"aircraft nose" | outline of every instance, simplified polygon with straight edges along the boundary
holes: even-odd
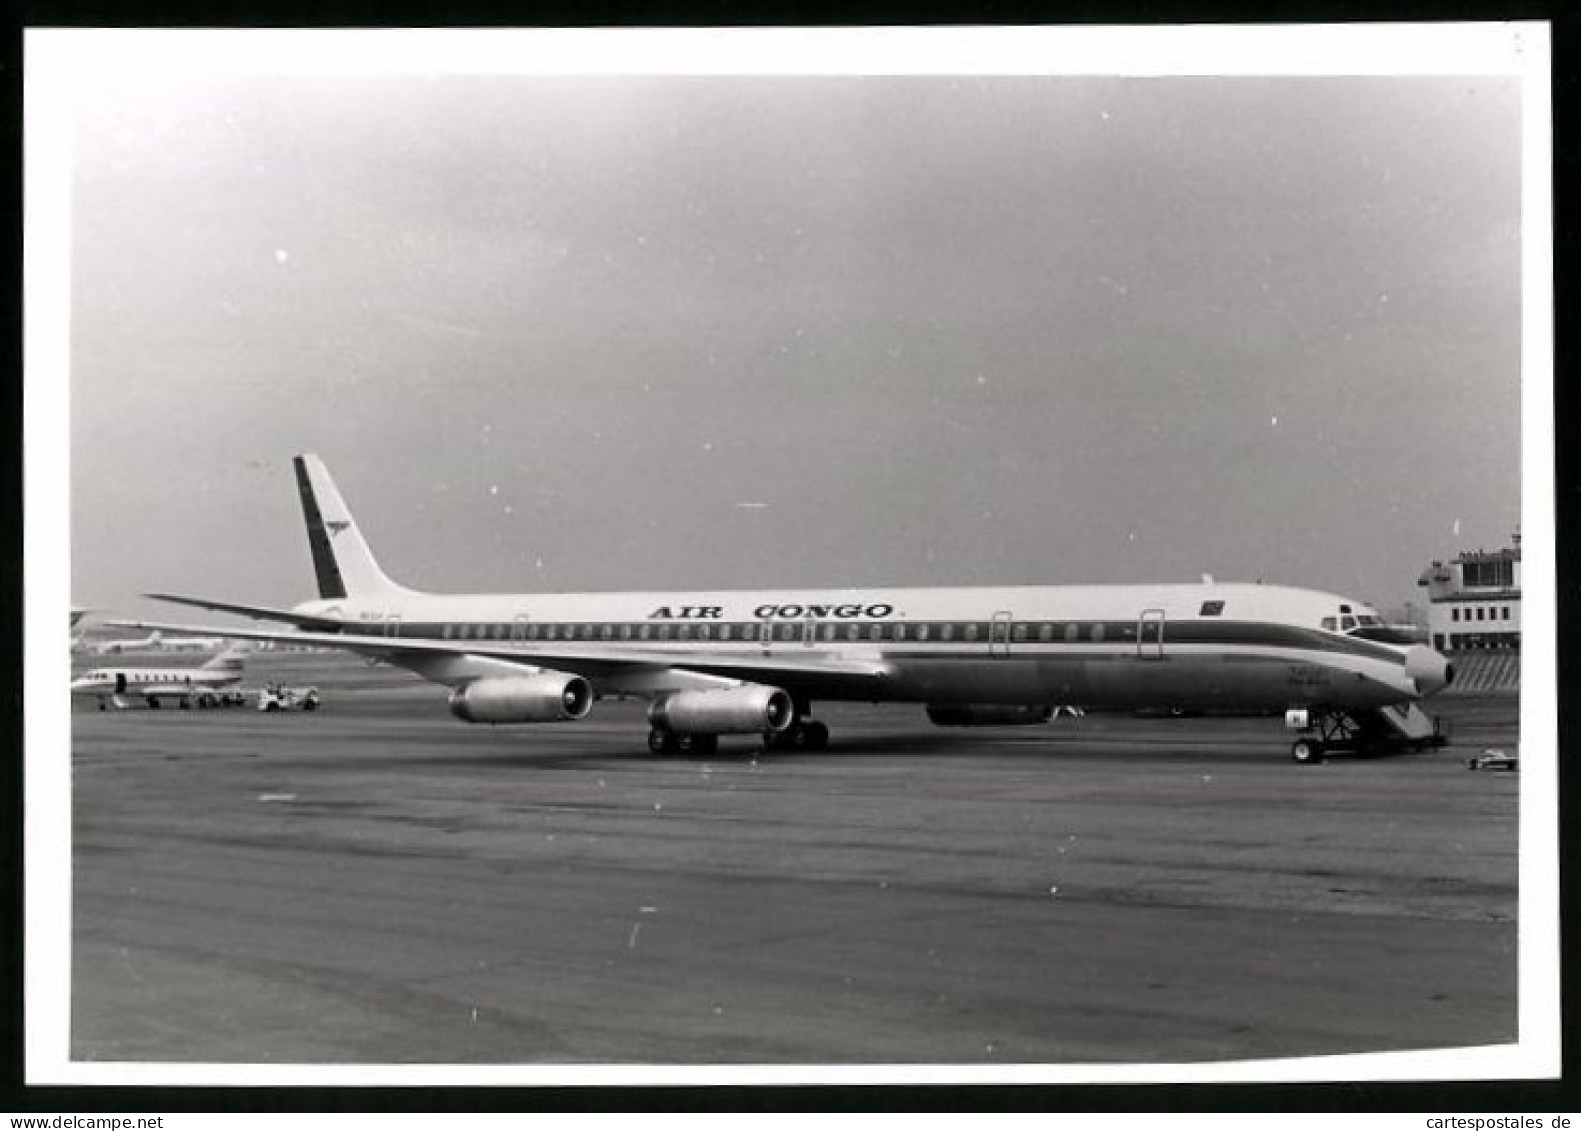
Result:
[[[1429,697],[1453,683],[1454,673],[1453,666],[1446,657],[1433,649],[1425,646],[1416,646],[1406,653],[1405,674],[1414,681],[1420,695]]]

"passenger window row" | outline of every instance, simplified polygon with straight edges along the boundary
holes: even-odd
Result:
[[[468,640],[574,642],[764,642],[796,642],[806,639],[807,621],[778,620],[753,622],[728,622],[546,623],[526,621],[491,623],[447,623],[437,626],[442,639]],[[1006,638],[1005,627],[991,622],[852,622],[823,620],[814,623],[814,640],[826,642],[883,641],[948,642],[1003,642]],[[1008,638],[1018,643],[1135,641],[1138,627],[1134,621],[1114,622],[1012,622]],[[407,625],[403,634],[418,637],[433,634],[420,625]]]

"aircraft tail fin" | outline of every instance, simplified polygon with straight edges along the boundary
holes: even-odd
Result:
[[[320,598],[331,598],[411,592],[390,579],[380,568],[322,460],[314,454],[300,454],[293,461]]]

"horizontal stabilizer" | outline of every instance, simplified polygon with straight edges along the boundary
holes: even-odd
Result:
[[[259,606],[217,601],[203,598],[161,593],[144,593],[144,597],[214,611],[230,613],[255,619],[276,621],[294,625],[302,628],[334,630],[340,628],[341,622],[331,618],[298,613],[288,610]],[[215,630],[204,628],[196,631],[212,634]]]

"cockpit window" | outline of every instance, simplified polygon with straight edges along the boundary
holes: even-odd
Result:
[[[1363,626],[1377,626],[1383,623],[1381,618],[1375,615],[1358,615],[1357,618],[1358,623]]]
[[[1348,615],[1341,618],[1341,626],[1342,630],[1347,632],[1355,628],[1357,624],[1356,618]]]
[[[1210,600],[1202,602],[1199,615],[1204,617],[1211,616],[1218,616],[1222,614],[1224,606],[1224,601],[1220,600]]]
[[[1333,631],[1337,629],[1337,618],[1330,616],[1322,618],[1321,625],[1323,629]]]

